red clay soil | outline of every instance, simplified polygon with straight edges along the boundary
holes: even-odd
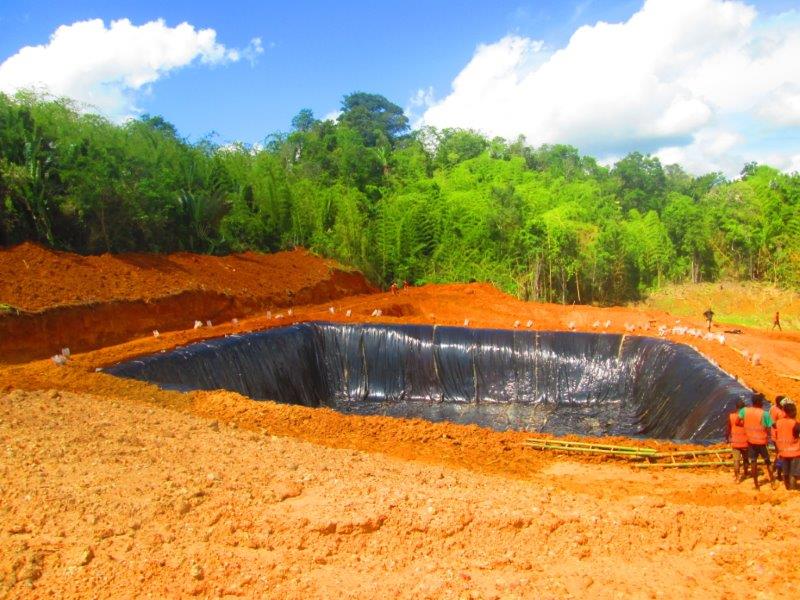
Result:
[[[616,464],[585,464],[531,453],[529,475],[520,479],[352,450],[330,448],[276,435],[268,429],[253,431],[154,406],[149,408],[118,396],[16,391],[0,396],[0,597],[15,598],[389,598],[606,598],[745,599],[780,597],[800,586],[796,558],[800,549],[800,495],[780,489],[754,493],[750,483],[734,485],[727,472],[648,472]]]
[[[147,336],[72,356],[65,367],[46,359],[0,366],[0,439],[9,461],[0,468],[0,593],[65,597],[217,596],[344,597],[677,597],[771,597],[773,577],[780,571],[786,586],[800,586],[800,572],[787,556],[798,556],[797,537],[785,534],[800,527],[799,494],[764,487],[756,494],[750,481],[735,487],[724,472],[655,473],[634,471],[626,464],[537,452],[522,445],[528,434],[382,417],[345,416],[328,410],[254,402],[230,392],[173,393],[142,382],[118,379],[96,370],[119,361],[209,337],[321,319],[351,322],[430,323],[509,328],[568,329],[656,335],[658,324],[675,325],[669,314],[635,309],[548,305],[521,302],[483,284],[414,287],[401,292],[314,299],[252,318]],[[784,375],[800,374],[800,336],[744,329],[741,334],[727,334],[725,344],[669,335],[677,342],[689,342],[756,390],[800,396],[800,382]],[[125,322],[127,305],[138,298],[117,296],[103,302],[117,307],[117,322]],[[55,294],[50,287],[52,303],[67,303],[82,293]],[[674,444],[637,440],[625,442],[672,450]],[[36,288],[37,282],[22,276],[15,288]],[[317,264],[307,253],[296,252],[283,255]],[[761,354],[754,366],[742,352]],[[66,329],[63,333],[77,339],[82,332]]]
[[[82,256],[49,250],[34,244],[26,243],[0,253],[0,307],[6,306],[0,313],[0,362],[19,362],[51,355],[68,346],[71,351],[82,351],[106,346],[159,330],[166,331],[191,327],[195,320],[216,322],[249,315],[261,310],[321,301],[375,290],[362,275],[302,250],[265,255],[251,252],[221,257],[182,253],[165,256],[149,254]]]
[[[144,300],[149,301],[189,291],[213,292],[242,299],[260,300],[274,295],[284,303],[300,290],[312,287],[329,276],[331,269],[343,270],[335,262],[319,258],[303,249],[272,254],[247,253],[224,256],[215,256],[179,253],[169,255],[139,254],[84,256],[51,250],[30,242],[0,252],[0,301],[24,311],[39,311],[61,306],[107,303],[117,301]]]

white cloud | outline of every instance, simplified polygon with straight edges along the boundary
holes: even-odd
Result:
[[[747,160],[736,148],[744,141],[743,136],[735,131],[710,128],[702,128],[694,135],[690,143],[682,146],[670,146],[659,149],[655,154],[664,164],[679,164],[689,171],[695,173],[708,173],[714,171],[721,171],[729,175],[737,175]]]
[[[119,119],[138,112],[136,98],[138,94],[148,92],[149,86],[171,71],[197,62],[204,65],[220,65],[245,59],[252,61],[263,51],[261,40],[255,37],[245,49],[231,49],[216,41],[216,32],[212,29],[196,29],[186,22],[170,28],[161,19],[138,26],[125,19],[112,21],[107,28],[100,18],[61,26],[52,34],[48,44],[24,47],[0,65],[0,91],[11,92],[24,88],[43,89],[57,96],[66,96],[95,107],[112,118]]]
[[[758,108],[758,114],[766,120],[780,126],[800,126],[800,85],[787,83],[777,88],[763,99]]]
[[[411,124],[412,128],[417,129],[422,123],[422,114],[419,112],[426,110],[435,104],[435,96],[433,86],[418,89],[413,96],[409,98],[408,103],[404,111]]]
[[[262,143],[257,142],[252,144],[238,140],[235,140],[224,144],[218,147],[215,151],[221,154],[226,154],[247,153],[254,156],[258,154],[264,147]]]
[[[416,92],[409,100],[409,106],[412,108],[429,107],[433,105],[434,101],[434,91],[432,85],[427,88],[419,88]]]
[[[453,81],[451,93],[424,113],[423,123],[440,127],[466,127],[509,138],[524,134],[530,143],[571,143],[601,159],[635,150],[660,153],[661,157],[682,157],[688,169],[702,165],[736,175],[743,163],[733,166],[728,158],[744,156],[756,130],[778,126],[800,126],[800,13],[793,11],[768,19],[760,18],[753,7],[737,1],[711,0],[648,0],[626,23],[599,23],[577,29],[565,47],[554,50],[535,40],[510,34],[497,42],[478,46],[473,57]],[[781,149],[786,158],[800,151],[799,147]],[[740,124],[751,123],[748,132]]]

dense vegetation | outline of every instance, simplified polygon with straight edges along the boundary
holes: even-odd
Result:
[[[523,297],[564,302],[621,302],[670,281],[711,281],[721,278],[766,281],[792,287],[800,286],[800,175],[787,176],[768,166],[746,165],[739,180],[727,181],[718,172],[693,178],[676,165],[663,166],[657,158],[633,152],[609,168],[565,145],[527,146],[524,140],[487,139],[471,130],[411,130],[401,109],[381,96],[357,93],[345,97],[338,121],[320,121],[304,109],[293,120],[291,133],[271,135],[263,148],[185,141],[164,118],[148,116],[119,125],[76,109],[69,101],[44,99],[28,94],[0,98],[0,246],[31,240],[82,253],[182,250],[219,253],[250,249],[268,251],[301,246],[359,268],[375,281],[490,281]]]

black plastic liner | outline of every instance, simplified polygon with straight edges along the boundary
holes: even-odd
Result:
[[[726,417],[739,397],[749,397],[750,391],[687,346],[652,338],[606,334],[496,330],[414,325],[352,325],[317,322],[210,340],[122,363],[107,370],[114,375],[152,382],[168,390],[227,389],[257,399],[314,407],[326,406],[345,413],[375,414],[477,424],[499,430],[511,429],[566,434],[641,436],[696,441],[716,441],[723,437]]]

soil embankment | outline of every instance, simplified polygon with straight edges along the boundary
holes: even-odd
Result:
[[[0,596],[19,597],[229,597],[506,597],[768,597],[800,585],[800,573],[786,557],[797,556],[800,500],[796,493],[731,483],[729,472],[656,472],[598,458],[539,453],[521,444],[530,434],[380,417],[347,416],[328,410],[253,401],[229,392],[174,393],[142,382],[116,378],[97,370],[122,360],[203,339],[305,321],[416,323],[630,333],[656,336],[659,325],[702,327],[701,321],[652,310],[524,303],[483,284],[426,286],[392,293],[363,294],[364,279],[301,251],[266,257],[72,257],[28,245],[0,253],[0,302],[39,314],[85,306],[119,306],[207,290],[245,303],[275,293],[272,316],[261,309],[248,318],[213,320],[212,327],[191,328],[198,315],[170,312],[180,320],[175,331],[150,324],[111,343],[98,336],[84,353],[67,343],[75,351],[64,367],[47,359],[22,362],[0,355],[0,552]],[[714,332],[729,331],[723,344],[669,331],[668,339],[690,344],[751,387],[769,394],[800,394],[800,335],[718,325]],[[24,345],[32,330],[0,333],[0,344],[13,350]],[[625,442],[672,450],[675,444],[638,440]],[[177,261],[181,268],[155,268],[150,261]],[[89,266],[96,261],[106,264],[93,280]],[[293,290],[292,301],[277,308],[287,289]],[[218,269],[216,277],[200,278],[209,269]]]
[[[0,306],[6,306],[0,313],[0,362],[21,362],[54,354],[65,346],[75,353],[98,348],[152,333],[190,328],[195,320],[217,322],[247,316],[261,310],[311,303],[376,291],[361,275],[302,250],[272,254],[249,253],[220,257],[182,253],[165,256],[143,254],[83,256],[49,250],[33,244],[23,244],[0,253]]]

